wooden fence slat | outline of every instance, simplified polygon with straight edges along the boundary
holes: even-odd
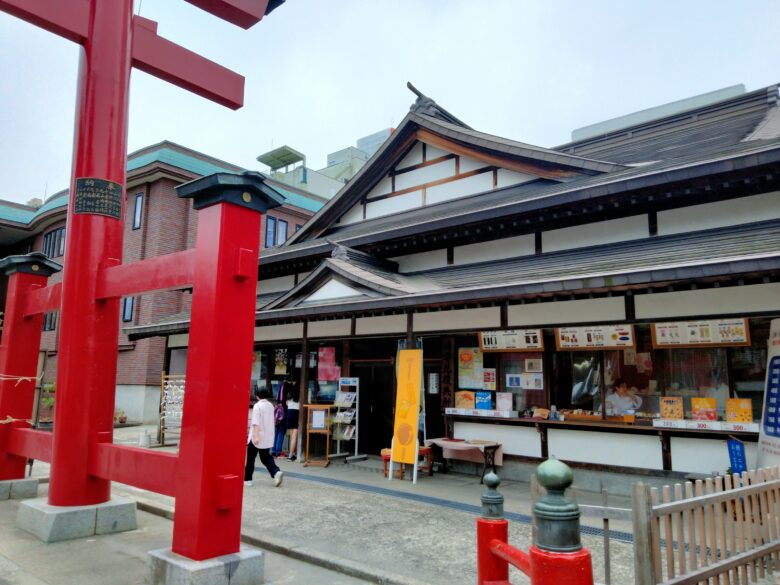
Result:
[[[658,520],[663,522],[664,532],[664,537],[666,541],[666,573],[669,580],[675,576],[675,568],[673,544],[672,517],[667,514]],[[662,489],[663,502],[667,503],[671,502],[670,486],[665,485]]]
[[[687,518],[688,530],[688,543],[689,571],[693,571],[697,569],[696,544],[695,517],[692,509],[690,509],[685,512]],[[687,500],[694,497],[693,483],[689,481],[685,483],[685,494]]]
[[[744,516],[743,504],[743,500],[737,497],[733,500],[734,504],[734,510],[736,541],[736,553],[738,554],[745,551],[745,545],[744,524],[743,520]],[[739,567],[741,578],[742,585],[747,585],[748,579],[747,565],[745,564]],[[733,484],[736,490],[740,484],[739,476],[735,473],[730,480]]]
[[[761,513],[761,519],[763,530],[764,544],[772,542],[775,538],[775,532],[773,522],[769,512],[769,504],[771,495],[766,491],[762,491],[759,498]],[[771,550],[769,555],[763,559],[767,570],[770,575],[774,573],[775,569],[775,552]],[[757,471],[757,475],[761,484],[766,484],[767,480],[767,470],[762,468]]]
[[[752,502],[749,495],[742,498],[743,510],[743,518],[745,537],[744,549],[746,552],[751,550],[755,545],[753,530],[753,511]],[[756,582],[758,578],[754,559],[751,559],[748,564],[749,571],[751,582]],[[743,472],[741,477],[742,485],[746,486],[751,484],[750,479],[747,472]]]
[[[663,574],[662,569],[662,559],[660,541],[660,519],[651,516],[650,527],[653,544],[652,549],[652,556],[654,572],[656,579],[661,579]],[[659,501],[659,493],[657,488],[649,488],[651,511],[653,506],[657,505]]]
[[[751,495],[752,514],[751,519],[754,539],[752,548],[757,548],[765,543],[763,532],[763,528],[761,520],[761,510],[759,496],[758,493]],[[759,576],[761,579],[765,578],[765,566],[763,558],[757,558],[755,561],[758,567]],[[750,479],[751,485],[758,485],[761,483],[755,470],[751,470],[747,473]]]
[[[715,516],[715,509],[714,505],[708,505],[704,507],[707,523],[709,542],[709,554],[708,556],[710,565],[717,562],[717,548],[718,546],[716,537]],[[704,482],[705,494],[710,496],[714,494],[714,488],[712,478],[706,478]],[[720,585],[720,581],[718,577],[714,577],[714,585]]]
[[[696,539],[699,546],[699,563],[701,567],[705,567],[708,565],[707,554],[707,537],[705,527],[705,517],[704,519],[705,507],[701,505],[695,508],[696,521],[698,538]],[[703,496],[703,484],[702,480],[696,480],[694,484],[694,489],[696,496]]]
[[[708,526],[710,546],[709,553],[709,560],[710,564],[715,564],[719,560],[718,555],[719,545],[717,525],[718,507],[718,503],[713,501],[711,505],[707,506],[706,509],[708,520]],[[706,494],[712,496],[715,492],[713,478],[706,478],[704,484]],[[721,585],[721,580],[719,575],[713,578],[713,585]]]
[[[676,515],[677,561],[678,571],[681,575],[686,573],[685,541],[685,520],[683,511]],[[683,500],[683,496],[682,485],[677,482],[674,486],[674,497],[675,501],[679,501]]]
[[[657,583],[656,576],[662,574],[656,569],[655,558],[660,559],[660,554],[655,554],[656,549],[660,544],[652,530],[655,521],[652,517],[652,509],[653,505],[649,488],[640,482],[632,486],[632,507],[634,511],[633,525],[634,543],[634,572],[636,585],[653,585]]]
[[[715,518],[718,535],[718,549],[720,552],[720,559],[728,558],[728,542],[725,529],[726,519],[724,516],[725,503],[719,502],[715,504],[716,512]],[[716,476],[714,479],[714,489],[716,493],[723,493],[723,476]],[[723,582],[727,585],[731,585],[731,572],[729,571],[722,575]]]

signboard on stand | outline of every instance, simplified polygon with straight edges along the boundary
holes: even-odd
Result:
[[[780,401],[780,319],[771,320],[769,339],[767,345],[767,362],[764,401],[759,433],[758,458],[758,467],[768,467],[780,464]]]

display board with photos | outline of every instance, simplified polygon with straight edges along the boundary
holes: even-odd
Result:
[[[654,323],[651,328],[653,347],[657,349],[661,348],[749,346],[751,342],[748,320],[744,318],[732,318],[730,319],[723,319]]]
[[[581,350],[606,349],[632,349],[636,347],[635,335],[633,325],[622,324],[620,325],[592,325],[573,327],[563,327],[555,329],[556,346],[557,350],[570,350],[574,351]]]
[[[544,346],[543,337],[541,329],[522,329],[518,330],[504,330],[481,332],[479,334],[479,340],[480,350],[484,352],[525,351],[544,351]]]

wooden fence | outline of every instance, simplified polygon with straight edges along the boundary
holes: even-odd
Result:
[[[702,583],[717,585],[740,585],[764,580],[780,568],[780,468],[774,467],[745,472],[741,475],[721,476],[658,488],[637,484],[633,488],[635,585],[684,585]]]

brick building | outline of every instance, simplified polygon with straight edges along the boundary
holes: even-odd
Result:
[[[242,172],[242,168],[170,142],[165,141],[133,152],[128,157],[123,262],[130,262],[183,250],[194,246],[197,227],[197,215],[189,200],[178,199],[175,192],[176,185],[217,172]],[[177,315],[189,312],[191,297],[189,291],[167,291],[124,298],[121,305],[116,407],[124,410],[130,420],[154,421],[156,417],[162,371],[168,368],[165,337],[155,337],[130,341],[122,331],[135,326],[169,321]],[[0,257],[40,250],[59,263],[64,263],[68,190],[51,195],[39,208],[0,200]],[[261,228],[261,249],[276,247],[298,230],[327,200],[293,186],[268,180],[286,199],[286,204],[263,217]],[[45,316],[41,345],[40,364],[43,385],[55,382],[57,373],[58,327],[57,312]],[[6,285],[4,277],[0,276],[0,306],[4,306]],[[52,276],[51,282],[61,281],[62,272]]]

